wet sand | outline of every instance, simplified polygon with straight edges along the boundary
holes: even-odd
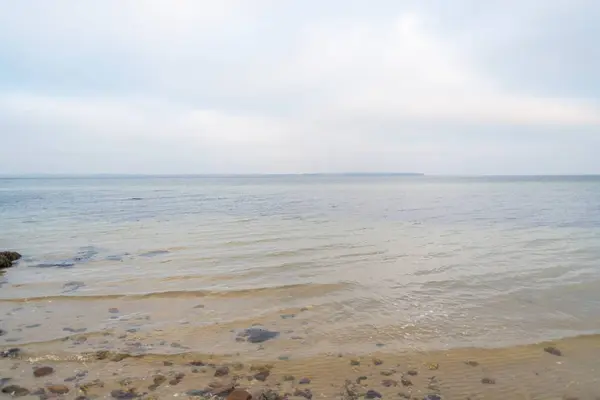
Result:
[[[4,390],[22,387],[33,393],[42,388],[47,394],[30,398],[58,397],[67,399],[84,398],[135,398],[157,399],[171,397],[194,398],[210,398],[216,394],[223,396],[233,387],[246,389],[257,398],[273,399],[282,398],[343,398],[349,400],[363,398],[459,399],[600,399],[600,336],[594,335],[561,340],[556,342],[496,349],[480,349],[470,348],[441,351],[387,353],[384,345],[371,354],[356,355],[344,353],[302,357],[270,357],[258,351],[251,357],[234,354],[201,354],[189,352],[178,354],[132,354],[102,351],[92,352],[48,352],[43,345],[26,345],[17,353],[0,358],[0,374]],[[34,377],[34,369],[40,367],[51,367],[54,371],[46,376]],[[68,393],[60,395],[48,393],[50,385],[60,385],[53,390],[68,388]],[[264,342],[265,347],[278,340]]]

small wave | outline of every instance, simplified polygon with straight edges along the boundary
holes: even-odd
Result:
[[[346,288],[351,284],[347,283],[315,284],[308,283],[306,284],[298,284],[233,290],[217,291],[206,290],[186,291],[179,291],[175,290],[171,291],[144,293],[122,294],[88,295],[58,295],[42,296],[23,298],[0,298],[0,302],[20,303],[50,301],[84,301],[120,299],[127,300],[159,299],[180,298],[200,298],[204,297],[227,298],[245,297],[257,295],[258,296],[285,295],[297,297],[310,297]]]

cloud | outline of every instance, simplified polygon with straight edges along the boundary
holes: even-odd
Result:
[[[589,150],[600,123],[599,98],[550,95],[552,81],[541,95],[505,83],[482,63],[454,30],[445,35],[432,25],[436,11],[415,4],[403,9],[388,1],[386,12],[375,15],[372,10],[322,9],[310,2],[301,9],[270,1],[246,2],[229,0],[221,2],[183,1],[176,4],[154,0],[142,7],[136,1],[89,3],[57,2],[54,7],[29,0],[10,4],[0,19],[0,34],[7,39],[0,41],[8,67],[0,80],[0,139],[25,148],[38,161],[32,165],[19,158],[5,158],[0,163],[0,171],[20,172],[51,171],[176,173],[253,172],[301,172],[363,170],[421,170],[426,172],[485,173],[507,171],[507,158],[518,159],[521,172],[556,171],[550,153],[559,148],[579,155],[572,167],[561,162],[560,171],[600,171]]]

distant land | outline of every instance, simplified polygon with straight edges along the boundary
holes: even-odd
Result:
[[[0,174],[0,178],[5,179],[76,179],[103,178],[195,178],[217,178],[240,177],[283,177],[320,176],[327,177],[325,176],[366,177],[378,177],[401,176],[412,177],[425,176],[425,173],[403,172],[347,172],[343,173],[276,173],[254,174],[250,173],[246,174],[19,174],[6,175]]]

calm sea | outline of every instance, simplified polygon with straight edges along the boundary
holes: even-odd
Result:
[[[427,349],[472,346],[506,346],[600,332],[600,177],[526,177],[456,178],[383,176],[263,176],[259,177],[184,177],[0,179],[0,247],[20,251],[25,258],[1,278],[0,301],[2,328],[10,333],[0,338],[1,343],[56,343],[73,332],[134,332],[168,352],[186,350],[244,350],[247,344],[231,340],[236,331],[257,324],[280,333],[279,338],[307,342],[311,352],[370,349],[376,345],[396,349]]]

